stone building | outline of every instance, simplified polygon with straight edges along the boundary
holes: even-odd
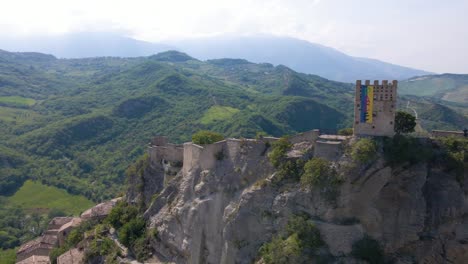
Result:
[[[397,81],[395,80],[391,83],[384,79],[380,85],[378,81],[374,81],[372,85],[368,79],[363,85],[359,79],[356,83],[355,99],[354,112],[355,116],[354,121],[354,135],[359,136],[394,136],[394,128],[397,97]]]

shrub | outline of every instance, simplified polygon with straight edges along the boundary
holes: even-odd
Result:
[[[198,132],[193,135],[192,136],[192,142],[196,144],[200,144],[202,145],[207,144],[211,144],[220,141],[224,139],[224,136],[218,133],[210,131],[203,130]]]
[[[116,260],[118,255],[121,255],[120,250],[113,240],[107,237],[100,237],[91,241],[85,253],[84,263],[93,263],[92,258],[101,256],[105,258],[104,263],[118,263]]]
[[[256,131],[255,139],[259,140],[264,138],[265,137],[269,136],[268,135],[266,132],[262,131],[258,131],[257,133]]]
[[[309,188],[313,186],[320,188],[320,192],[326,199],[330,201],[334,201],[338,194],[338,188],[342,181],[339,177],[335,169],[331,167],[331,163],[325,159],[314,157],[305,164],[303,173],[301,176],[301,185],[305,188]]]
[[[272,150],[269,154],[268,157],[270,161],[275,168],[278,168],[286,159],[286,155],[287,151],[291,148],[292,144],[289,142],[287,138],[282,137],[278,140],[272,143]]]
[[[313,258],[317,256],[317,249],[324,245],[319,232],[311,221],[305,216],[293,216],[288,222],[286,229],[285,236],[275,236],[270,242],[265,244],[260,248],[259,253],[263,260],[267,264],[305,263],[310,263]]]
[[[286,229],[287,234],[297,234],[301,242],[305,248],[309,251],[313,251],[318,248],[324,245],[323,239],[322,241],[319,230],[315,226],[312,221],[309,220],[307,216],[302,215],[298,215],[292,217],[288,222]],[[314,252],[308,252],[312,254]]]
[[[322,158],[314,157],[305,164],[304,168],[304,172],[301,177],[301,183],[303,187],[308,187],[317,186],[321,187],[325,186],[331,182],[335,177],[336,172],[331,166],[330,162]]]
[[[304,161],[300,159],[293,159],[285,161],[281,164],[278,170],[278,179],[281,180],[286,178],[287,177],[295,181],[300,180],[300,177],[303,172],[304,166]]]
[[[277,141],[272,144],[272,151],[268,155],[268,157],[273,166],[277,169],[277,177],[274,179],[276,183],[280,182],[286,177],[294,180],[298,180],[303,171],[304,161],[300,159],[287,159],[287,152],[292,146],[288,139],[283,137]]]
[[[367,236],[358,241],[353,244],[352,251],[351,253],[353,257],[367,261],[371,264],[377,264],[384,263],[384,253],[379,243],[375,240]]]
[[[119,229],[124,225],[129,222],[133,219],[137,217],[138,213],[138,208],[123,201],[119,201],[109,214],[106,219],[106,221],[114,227],[114,228]]]
[[[143,262],[149,258],[151,253],[151,250],[149,246],[149,241],[147,237],[139,237],[139,238],[135,240],[132,247],[134,255],[139,262]]]
[[[353,133],[353,128],[345,128],[338,130],[338,135],[348,136],[352,136],[354,132]]]
[[[443,154],[442,152],[443,163],[448,170],[452,170],[456,173],[457,179],[460,183],[464,180],[465,171],[468,171],[468,138],[445,137],[447,138],[438,138],[437,141],[442,148]]]
[[[397,134],[406,133],[410,133],[415,131],[414,129],[416,125],[416,118],[412,115],[406,112],[402,111],[397,111],[395,117],[395,123],[394,130]]]
[[[299,263],[303,262],[301,261],[302,255],[301,244],[297,235],[298,234],[294,234],[289,237],[285,239],[280,237],[273,238],[271,242],[264,245],[260,248],[260,253],[263,259],[266,264],[280,264]]]
[[[376,157],[377,151],[377,147],[376,143],[372,140],[367,138],[363,138],[361,139],[360,139],[356,142],[354,144],[351,148],[351,156],[354,161],[356,161],[364,163],[368,162],[372,160]]]
[[[142,218],[138,217],[137,218],[131,219],[129,222],[125,223],[119,231],[118,236],[121,243],[128,247],[132,246],[135,241],[143,235],[144,235],[145,231],[145,222]]]

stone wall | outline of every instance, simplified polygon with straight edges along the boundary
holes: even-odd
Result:
[[[148,147],[148,152],[150,159],[151,165],[154,167],[162,166],[163,162],[167,162],[176,163],[182,162],[184,158],[184,146],[178,145],[168,143],[168,144],[162,146],[156,145],[152,145]]]
[[[201,170],[205,170],[215,168],[216,162],[221,156],[216,155],[224,155],[227,150],[227,140],[223,140],[215,143],[202,146],[189,142],[184,144],[183,159],[183,169],[184,173],[186,173],[194,168],[200,168]]]
[[[336,141],[323,141],[319,140],[315,142],[314,155],[314,157],[318,157],[323,158],[330,161],[334,161],[339,159],[339,158],[342,154],[342,142]]]
[[[158,167],[165,162],[181,162],[183,165],[183,172],[187,173],[191,170],[197,168],[203,170],[209,170],[214,168],[219,160],[226,158],[235,157],[243,147],[260,143],[270,142],[271,143],[278,140],[278,138],[272,137],[263,137],[259,140],[253,139],[226,139],[212,144],[202,145],[198,145],[191,142],[184,143],[183,146],[168,143],[161,139],[152,141],[152,145],[148,149],[152,167]],[[289,141],[294,144],[306,141],[310,142],[314,144],[319,139],[320,131],[317,129],[305,132],[290,137]],[[325,146],[317,151],[318,155],[322,155],[325,157],[334,157],[339,154],[334,154],[339,147],[332,143],[332,146]],[[157,143],[165,145],[153,145]]]
[[[464,137],[464,132],[462,131],[453,131],[437,130],[433,130],[432,133],[432,137],[447,137],[451,136],[458,137]]]
[[[313,142],[315,142],[319,136],[320,135],[320,131],[317,129],[313,129],[315,130],[312,130],[301,133],[295,135],[290,137],[289,141],[293,144],[294,144],[306,141]]]

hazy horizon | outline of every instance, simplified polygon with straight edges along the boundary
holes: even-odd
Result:
[[[213,0],[189,1],[173,1],[169,2],[144,0],[136,1],[65,1],[47,0],[39,2],[25,0],[4,2],[0,11],[0,35],[7,38],[37,36],[46,36],[82,32],[109,32],[153,43],[164,43],[178,40],[219,36],[248,36],[261,34],[296,38],[333,48],[352,56],[371,58],[391,63],[433,72],[468,73],[468,53],[465,48],[468,44],[468,27],[461,26],[468,23],[464,13],[468,8],[468,1],[456,0],[450,2],[413,0],[379,1],[336,0],[258,1],[217,1]]]

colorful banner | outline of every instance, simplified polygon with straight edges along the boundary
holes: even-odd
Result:
[[[375,87],[371,86],[361,85],[361,99],[360,97],[361,102],[360,121],[362,123],[372,123],[373,105],[374,90],[373,88]]]

